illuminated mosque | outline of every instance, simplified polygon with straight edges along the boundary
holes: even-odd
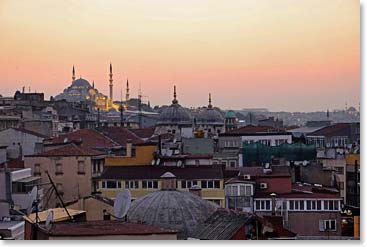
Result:
[[[110,64],[109,83],[109,97],[99,92],[94,86],[94,80],[92,85],[86,80],[82,78],[76,79],[74,65],[72,72],[72,82],[70,86],[64,89],[63,93],[59,94],[60,95],[55,96],[55,100],[65,100],[69,102],[79,102],[86,101],[90,102],[95,110],[107,111],[114,110],[119,111],[119,105],[113,103],[113,81],[112,64]]]

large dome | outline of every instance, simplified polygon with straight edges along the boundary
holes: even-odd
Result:
[[[87,80],[80,78],[81,79],[77,79],[72,82],[72,87],[81,87],[90,88],[91,86],[89,82]]]
[[[192,193],[188,192],[172,190],[162,190],[151,193],[133,201],[127,215],[130,222],[143,222],[149,224],[156,225],[164,228],[177,230],[180,231],[179,238],[186,238],[189,236],[193,236],[196,226],[200,223],[204,222],[211,214],[215,212],[218,206],[211,202],[207,201]]]
[[[204,109],[200,111],[197,117],[197,124],[213,124],[224,125],[224,119],[221,113],[215,109],[211,107],[207,107],[209,108],[204,108]]]
[[[173,103],[162,111],[159,118],[158,124],[163,125],[191,125],[192,123],[192,118],[191,113],[187,111],[187,110],[177,103]]]

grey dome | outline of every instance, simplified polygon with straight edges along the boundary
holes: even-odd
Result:
[[[160,125],[191,125],[192,123],[192,117],[190,112],[189,112],[180,105],[177,103],[173,103],[168,107],[161,112],[158,123]]]
[[[91,86],[89,82],[87,80],[80,78],[81,79],[77,79],[72,82],[72,87],[74,86],[81,87],[85,87],[90,88]]]
[[[224,119],[221,113],[215,109],[210,107],[209,107],[200,111],[197,117],[197,124],[213,124],[224,125]]]
[[[217,205],[211,202],[207,201],[192,193],[188,192],[172,190],[170,191],[165,191],[161,190],[146,195],[132,202],[131,206],[127,214],[129,222],[143,222],[149,224],[156,225],[164,228],[178,230],[180,238],[186,238],[189,236],[193,236],[193,234],[197,225],[205,221],[211,214],[215,212],[218,207]]]

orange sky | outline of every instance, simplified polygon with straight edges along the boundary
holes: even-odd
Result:
[[[125,81],[128,76],[131,87],[131,95],[136,97],[140,81],[145,101],[150,100],[151,104],[167,104],[171,101],[173,84],[177,85],[179,103],[186,106],[206,106],[208,92],[212,92],[213,104],[225,108],[266,107],[272,110],[307,111],[343,108],[345,104],[358,106],[360,91],[360,23],[359,1],[353,0],[261,0],[201,1],[141,0],[135,1],[63,0],[55,1],[1,0],[0,5],[0,95],[11,95],[23,85],[39,92],[44,91],[47,97],[57,94],[70,84],[72,64],[76,67],[77,75],[94,82],[99,90],[108,95],[108,64],[112,60],[114,71],[115,98],[119,99],[121,89],[125,90]]]

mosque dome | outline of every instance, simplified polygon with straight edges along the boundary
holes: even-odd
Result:
[[[226,111],[225,118],[236,118],[235,112],[231,110],[227,112]]]
[[[200,111],[196,119],[198,124],[224,124],[224,119],[222,115],[218,110],[214,109],[211,103],[211,96],[209,93],[209,103],[208,107],[205,108]]]
[[[174,86],[174,100],[173,100],[171,105],[163,110],[160,114],[159,120],[158,123],[160,125],[191,125],[192,123],[192,117],[190,112],[181,106],[178,102],[176,98],[176,90]]]
[[[86,80],[82,78],[78,79],[77,79],[72,82],[72,87],[82,87],[87,88],[91,87],[90,83]]]
[[[146,195],[133,201],[127,214],[129,222],[142,222],[147,224],[156,225],[165,228],[179,231],[179,238],[184,239],[193,235],[197,226],[198,225],[206,220],[211,214],[215,212],[218,206],[211,202],[207,201],[192,193],[184,191],[168,190],[161,190]]]

